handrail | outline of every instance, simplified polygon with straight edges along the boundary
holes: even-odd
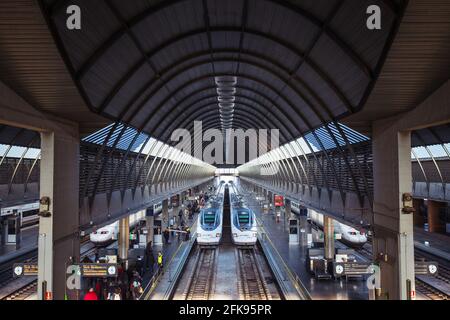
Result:
[[[283,269],[284,269],[285,273],[279,271],[278,275],[284,278],[279,280],[287,281],[291,282],[296,290],[298,295],[304,300],[310,300],[311,296],[297,275],[294,275],[281,256],[271,240],[267,235],[261,221],[257,218],[259,226],[258,231],[258,238],[260,242],[261,246],[267,255],[268,254],[267,249],[263,246],[266,244],[270,245],[271,252],[275,253],[278,259],[276,260],[281,261]],[[279,267],[277,264],[273,263],[268,259],[272,269],[278,269]],[[285,275],[286,273],[289,279],[286,279]],[[282,288],[282,281],[280,285]]]
[[[170,271],[169,281],[175,284],[185,264],[191,250],[196,240],[198,232],[194,231],[189,241],[186,252],[181,259],[174,274],[175,278],[172,277],[170,266],[180,250],[186,242],[182,242],[172,256],[169,262],[164,269],[163,267],[164,272]],[[139,298],[139,300],[148,300],[156,288],[161,279],[161,278],[164,273],[158,268],[158,272],[152,277]],[[164,300],[169,299],[174,286],[172,284],[164,295]],[[197,221],[195,221],[191,227],[192,230],[196,230],[196,225]]]

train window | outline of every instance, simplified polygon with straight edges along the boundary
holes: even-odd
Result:
[[[39,210],[37,209],[35,210],[31,210],[25,211],[22,213],[22,217],[27,217],[37,215]]]
[[[205,212],[204,216],[203,217],[204,224],[214,225],[216,218],[215,212],[208,211],[210,212]]]
[[[238,214],[239,224],[245,224],[249,223],[250,217],[249,212],[243,211],[239,211]]]
[[[352,235],[356,235],[358,234],[354,231],[349,231],[348,234]]]

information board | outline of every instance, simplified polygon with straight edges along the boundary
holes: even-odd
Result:
[[[95,277],[99,278],[116,277],[118,274],[118,268],[117,264],[113,264],[91,263],[87,263],[85,264],[79,264],[80,268],[81,276],[84,277]]]
[[[13,264],[13,271],[14,277],[29,276],[37,276],[38,274],[38,265],[36,264],[21,263],[17,264]]]

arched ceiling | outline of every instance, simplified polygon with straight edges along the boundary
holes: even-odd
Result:
[[[41,5],[62,55],[86,103],[92,111],[115,121],[119,120],[162,140],[168,142],[172,131],[178,127],[191,129],[193,120],[204,120],[204,128],[221,128],[215,78],[219,76],[233,76],[237,78],[233,122],[234,128],[280,128],[280,143],[287,142],[331,120],[337,120],[361,110],[376,80],[406,5],[404,1],[328,0],[285,1],[269,0],[181,0],[177,1],[123,0],[100,1],[82,0],[42,0]],[[382,9],[382,30],[368,30],[366,26],[366,8],[375,3]],[[68,30],[66,26],[66,7],[73,4],[80,6],[82,14],[82,30]]]

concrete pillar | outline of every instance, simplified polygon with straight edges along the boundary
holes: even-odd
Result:
[[[324,225],[323,229],[324,233],[324,246],[325,258],[331,260],[335,259],[334,258],[335,251],[334,240],[334,223],[333,219],[329,217],[324,215],[323,217],[324,221]]]
[[[285,202],[285,219],[288,220],[290,219],[292,214],[291,209],[291,201],[287,200]]]
[[[38,251],[38,299],[44,298],[44,293],[48,291],[47,297],[60,300],[64,299],[66,280],[66,267],[74,262],[79,262],[80,249],[79,230],[79,136],[73,132],[70,134],[65,132],[52,133],[41,133],[40,189],[40,198],[48,197],[50,205],[46,206],[41,205],[41,211],[49,211],[48,215],[40,217],[39,226]]]
[[[169,216],[168,203],[168,199],[164,199],[162,202],[162,231],[163,231],[168,227],[169,223]]]
[[[399,131],[391,121],[377,121],[373,125],[373,166],[374,188],[374,228],[373,247],[374,259],[380,263],[381,275],[381,299],[400,299],[404,300],[408,298],[407,285],[411,282],[411,290],[415,292],[413,226],[413,214],[403,212],[403,194],[412,192],[411,149],[410,131]]]
[[[424,225],[424,200],[422,199],[413,199],[413,206],[415,210],[413,217],[414,226],[415,226],[419,227],[423,229]]]
[[[123,261],[124,261],[128,259],[129,241],[130,228],[129,223],[129,216],[119,220],[119,237],[118,242],[119,250],[119,258]]]
[[[146,243],[153,242],[154,228],[154,217],[152,216],[147,216],[146,219],[146,226],[147,232]]]
[[[172,216],[174,217],[174,221],[179,224],[180,222],[178,219],[178,213],[180,209],[181,204],[180,201],[181,197],[178,195],[176,195],[171,198],[172,204]]]
[[[439,216],[441,206],[442,207],[446,205],[444,203],[431,200],[427,200],[427,204],[428,224],[429,232],[432,232],[445,233],[445,224],[442,223]]]

